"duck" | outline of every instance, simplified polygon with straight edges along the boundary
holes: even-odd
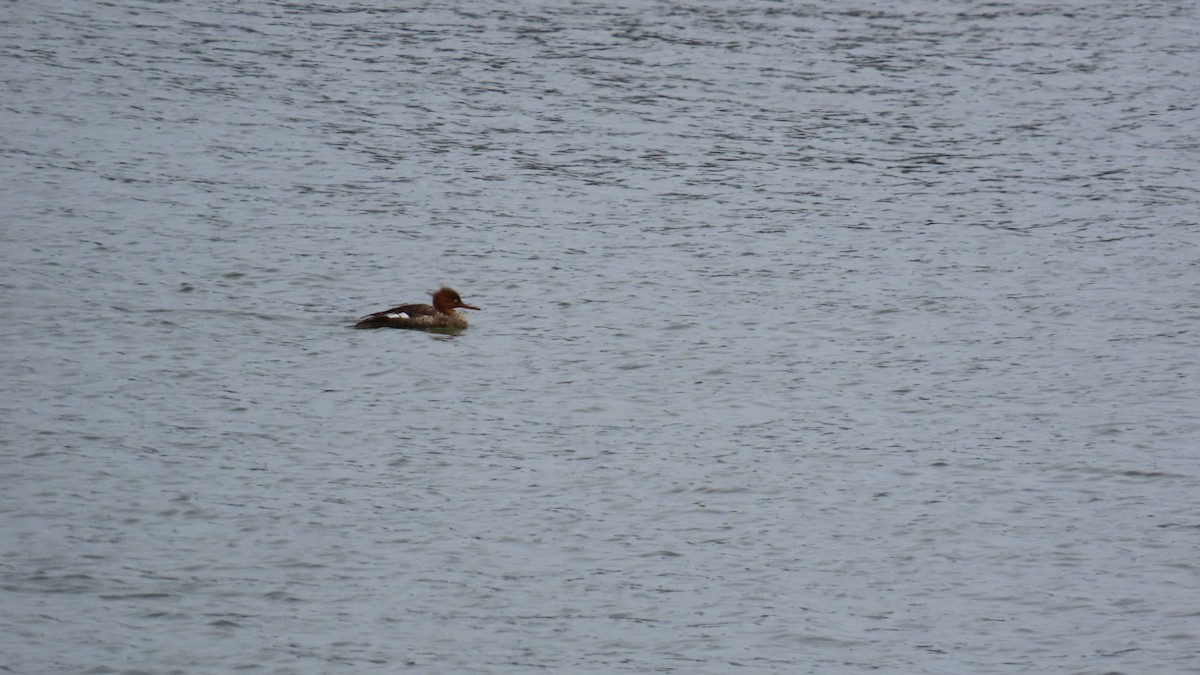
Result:
[[[444,286],[431,293],[433,305],[421,304],[407,304],[368,315],[360,319],[353,327],[357,329],[391,328],[417,330],[452,331],[464,330],[469,326],[465,315],[454,310],[459,308],[479,311],[480,308],[464,303],[459,293],[451,288]]]

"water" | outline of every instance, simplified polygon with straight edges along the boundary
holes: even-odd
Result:
[[[3,390],[0,394],[0,667],[11,673],[650,672],[1197,673],[1200,513],[1198,169],[1200,15],[1191,3],[776,3],[282,3],[7,3],[0,23]],[[345,329],[359,315],[422,297],[441,282],[483,308],[460,337]]]

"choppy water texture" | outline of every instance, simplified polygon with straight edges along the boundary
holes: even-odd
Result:
[[[0,671],[18,673],[518,673],[1197,672],[1200,583],[1200,192],[1200,11],[1193,2],[616,2],[197,2],[6,2],[0,10],[2,425],[0,429]],[[358,315],[415,300],[443,281],[483,308],[460,337],[346,329]]]

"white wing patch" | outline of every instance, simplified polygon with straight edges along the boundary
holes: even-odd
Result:
[[[403,312],[394,312],[386,314],[386,318],[393,319],[407,319],[411,317],[408,314]]]

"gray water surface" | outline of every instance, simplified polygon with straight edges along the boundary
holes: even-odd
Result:
[[[0,12],[0,341],[0,670],[16,673],[731,673],[1200,673],[1200,110],[1200,12],[1194,3],[1142,2],[658,2],[293,3],[197,2],[7,3]],[[360,315],[424,297],[443,282],[481,309],[461,336],[346,329]]]

